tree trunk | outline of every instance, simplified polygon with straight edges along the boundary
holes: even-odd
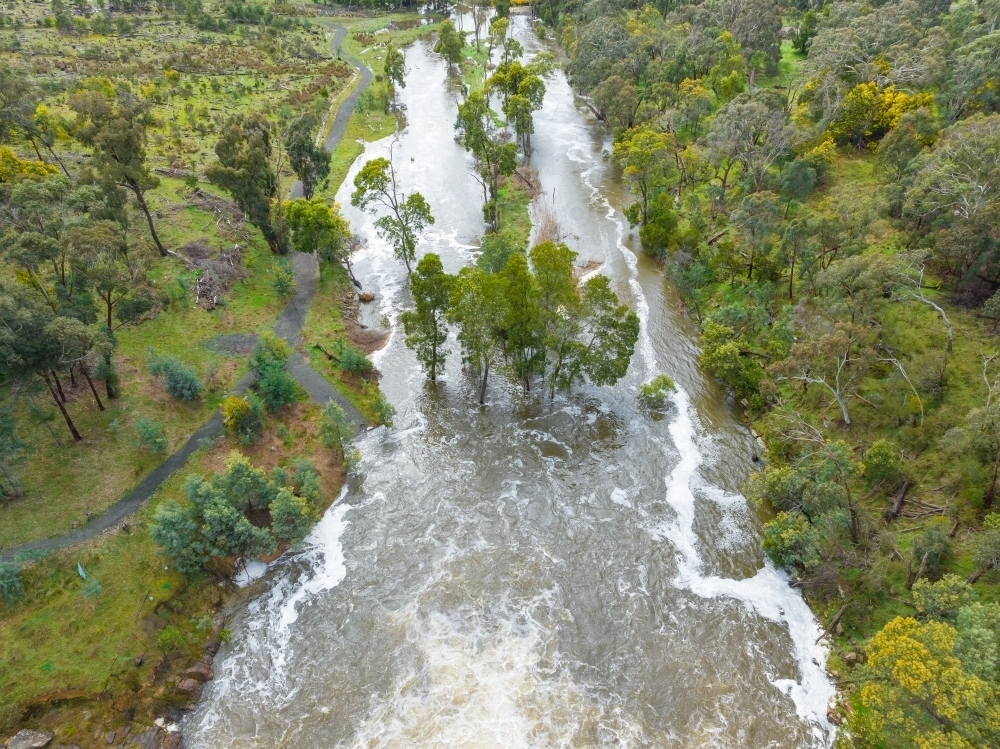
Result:
[[[71,386],[75,388],[76,382],[74,372],[74,365],[72,362],[69,367],[69,373],[71,381]]]
[[[105,407],[100,398],[88,371],[86,366],[82,365],[81,369],[88,383],[100,411],[104,411]]]
[[[164,257],[168,255],[168,253],[157,235],[152,217],[148,207],[144,199],[142,192],[137,184],[130,180],[128,184],[136,197],[138,204],[145,215],[152,238],[160,255]]]
[[[894,519],[899,516],[906,494],[911,485],[911,481],[906,479],[896,496],[892,507],[888,509],[884,512],[883,517],[886,522],[890,522]]]
[[[46,373],[41,374],[47,385],[55,403],[59,409],[72,435],[75,442],[79,442],[82,438],[75,426],[70,416],[62,403],[59,399],[50,379]]]
[[[992,474],[990,486],[984,497],[984,508],[989,510],[992,506],[997,492],[998,474],[1000,474],[1000,450],[999,448],[995,458]]]
[[[109,373],[109,377],[104,380],[106,393],[109,399],[113,399],[117,398],[117,394],[111,381],[112,377]],[[110,369],[110,361],[109,363],[109,371]]]
[[[484,405],[485,396],[487,388],[489,369],[489,364],[486,364],[483,370],[480,387],[479,400],[480,405]]]
[[[55,383],[58,394],[64,404],[67,400],[64,393],[59,379],[54,370],[50,370]]]

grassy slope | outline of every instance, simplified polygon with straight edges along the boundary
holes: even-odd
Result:
[[[268,419],[264,434],[249,449],[226,437],[196,453],[186,468],[164,483],[152,501],[132,518],[130,531],[103,537],[28,566],[25,573],[28,599],[0,621],[0,734],[7,722],[21,718],[17,705],[52,690],[81,690],[84,701],[78,706],[71,706],[50,718],[47,725],[60,731],[60,739],[73,739],[72,727],[88,732],[108,720],[122,722],[111,706],[131,705],[137,709],[135,720],[150,723],[153,716],[174,698],[168,690],[157,690],[152,680],[166,672],[177,673],[198,658],[202,646],[211,633],[203,617],[214,614],[222,597],[217,587],[204,578],[187,579],[169,569],[145,530],[159,500],[179,496],[181,484],[190,473],[207,475],[222,468],[231,450],[240,449],[255,463],[270,466],[290,463],[297,455],[308,455],[320,471],[326,500],[334,500],[344,477],[317,441],[314,419],[318,406],[299,403]],[[76,570],[77,562],[102,586],[99,593],[90,596]],[[137,657],[144,659],[141,666],[134,665]],[[95,698],[107,689],[101,700]]]
[[[225,357],[202,344],[220,333],[253,332],[266,327],[283,305],[270,288],[275,261],[254,229],[248,241],[218,232],[214,215],[187,203],[189,190],[178,180],[163,178],[151,197],[164,243],[174,248],[199,239],[213,247],[243,244],[245,277],[228,292],[227,304],[207,313],[180,292],[179,277],[190,283],[196,275],[174,260],[160,260],[144,239],[144,223],[133,215],[134,240],[144,247],[156,287],[169,292],[173,301],[152,320],[118,331],[121,398],[105,402],[109,410],[99,413],[89,393],[78,386],[70,395],[69,409],[85,440],[74,446],[57,411],[37,392],[21,395],[18,409],[19,432],[32,449],[24,474],[25,500],[0,507],[0,547],[58,533],[112,503],[162,459],[136,447],[134,422],[144,415],[164,426],[172,449],[205,420],[244,369],[243,357]],[[171,676],[197,656],[207,636],[202,617],[220,603],[217,587],[200,580],[187,581],[166,569],[145,529],[158,501],[176,496],[187,473],[217,470],[234,445],[225,440],[194,455],[186,468],[166,482],[152,501],[131,520],[131,532],[101,538],[28,565],[24,573],[27,598],[13,608],[0,606],[0,734],[26,716],[22,708],[38,695],[66,689],[82,695],[81,703],[69,703],[44,718],[45,704],[28,713],[30,723],[55,727],[60,738],[89,746],[92,728],[121,725],[123,706],[136,708],[135,720],[148,722],[171,699]],[[315,406],[299,404],[269,420],[268,433],[251,448],[252,456],[269,464],[282,457],[305,454],[320,463],[327,498],[332,501],[343,478],[338,469],[328,465],[314,434]],[[145,368],[149,348],[193,366],[210,387],[201,401],[187,406],[169,399]],[[159,149],[154,129],[150,150],[150,164],[199,170],[212,160],[213,134],[182,128],[202,159],[189,155],[180,165]],[[244,95],[227,112],[279,106],[288,92],[287,84]],[[73,42],[47,29],[36,34],[73,67]],[[75,568],[79,561],[103,588],[96,596],[85,595]],[[184,37],[185,26],[144,15],[143,24],[161,25],[171,39]],[[73,142],[65,139],[58,147],[71,164],[78,158]],[[339,309],[329,305],[321,311],[331,320],[339,319]],[[243,76],[223,74],[214,78],[233,84]],[[142,667],[133,665],[136,656],[144,658]]]

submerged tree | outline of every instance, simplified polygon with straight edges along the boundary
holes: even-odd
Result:
[[[390,158],[378,158],[368,161],[357,174],[354,181],[355,188],[351,200],[353,205],[374,214],[378,204],[391,212],[376,219],[375,226],[380,236],[392,244],[396,257],[405,263],[408,273],[412,272],[418,235],[429,225],[434,223],[434,218],[426,201],[420,192],[416,192],[406,195],[399,188],[390,150]]]
[[[508,132],[495,124],[488,102],[481,92],[474,92],[458,109],[458,127],[461,133],[464,145],[475,157],[475,174],[483,189],[484,204],[483,208],[484,216],[494,233],[500,230],[499,192],[501,178],[512,175],[517,165],[517,150]]]
[[[411,277],[411,287],[416,309],[404,312],[401,317],[406,335],[405,342],[408,347],[414,349],[417,357],[432,382],[436,381],[438,372],[443,369],[448,352],[444,347],[448,335],[446,319],[451,293],[452,277],[444,272],[439,255],[428,253],[420,261]]]

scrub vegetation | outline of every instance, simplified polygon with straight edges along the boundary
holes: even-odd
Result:
[[[842,701],[829,713],[843,728],[840,744],[858,747],[987,747],[1000,743],[998,648],[1000,631],[997,494],[1000,490],[998,293],[1000,108],[1000,6],[993,2],[810,2],[806,0],[710,0],[692,3],[542,0],[533,8],[567,55],[570,79],[614,137],[610,156],[635,199],[626,212],[643,250],[657,259],[701,329],[702,365],[725,384],[769,447],[765,466],[750,480],[746,493],[771,519],[765,526],[764,549],[804,593],[827,628]]]
[[[311,404],[287,367],[292,350],[270,330],[298,287],[288,252],[317,253],[323,276],[303,333],[303,353],[311,353],[321,331],[341,330],[341,346],[355,354],[352,374],[337,381],[339,391],[372,423],[392,421],[369,361],[350,336],[358,333],[349,257],[356,243],[332,198],[355,154],[319,148],[360,76],[330,43],[337,23],[348,29],[341,49],[376,69],[375,79],[352,112],[343,142],[383,137],[398,125],[397,113],[385,104],[381,58],[434,27],[412,14],[334,19],[323,5],[265,2],[41,3],[13,0],[0,9],[0,532],[0,736],[26,725],[51,729],[62,742],[89,747],[124,725],[146,726],[192,696],[182,687],[187,669],[227,636],[222,609],[233,570],[257,557],[266,559],[299,542],[337,493],[357,455],[349,443],[356,425],[336,403]],[[16,551],[16,547],[81,529],[148,477],[218,411],[224,431],[203,443],[138,511],[107,533],[52,554]],[[246,499],[250,485],[262,489],[256,500]],[[290,197],[300,181],[303,198]]]

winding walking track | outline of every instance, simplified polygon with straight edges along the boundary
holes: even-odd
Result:
[[[48,553],[84,542],[115,526],[145,503],[174,472],[185,464],[190,455],[202,445],[223,432],[222,414],[217,410],[207,422],[192,434],[181,447],[148,475],[134,488],[100,515],[81,527],[61,536],[38,540],[0,551],[0,560],[10,560],[20,553]],[[341,405],[350,421],[358,428],[364,425],[364,420],[351,403],[333,388],[325,378],[311,367],[307,359],[298,349],[301,344],[301,333],[308,310],[317,290],[319,274],[318,262],[313,255],[295,252],[291,257],[296,279],[295,292],[275,322],[274,331],[295,349],[289,362],[289,372],[315,403],[324,404],[332,400]],[[343,136],[356,100],[372,80],[371,72],[363,63],[341,51],[341,55],[359,72],[360,81],[339,107],[332,127],[323,147],[332,153]],[[330,48],[338,52],[347,28],[331,25],[334,30]],[[244,374],[231,393],[239,395],[245,392],[253,381],[253,373]],[[292,195],[301,194],[301,185],[297,182],[292,189]]]

